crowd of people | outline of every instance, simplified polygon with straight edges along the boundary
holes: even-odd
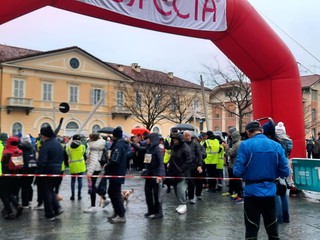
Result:
[[[292,148],[292,142],[286,133],[284,124],[280,122],[277,126],[270,120],[262,126],[258,121],[251,122],[246,126],[247,140],[243,140],[240,133],[233,127],[228,128],[228,135],[226,139],[209,131],[197,135],[190,131],[182,131],[173,127],[168,138],[163,138],[157,133],[146,133],[128,138],[124,138],[122,129],[118,127],[113,130],[112,136],[102,138],[99,134],[95,133],[90,134],[87,139],[77,134],[67,142],[61,137],[49,126],[41,128],[39,136],[35,141],[28,135],[8,137],[0,133],[0,151],[2,158],[2,165],[1,169],[3,173],[54,174],[62,175],[58,177],[23,177],[23,181],[18,177],[0,177],[0,195],[3,205],[2,215],[7,219],[13,219],[21,215],[23,208],[29,208],[33,197],[33,183],[37,185],[37,208],[44,208],[45,217],[51,221],[64,212],[59,202],[62,198],[59,193],[62,177],[67,168],[71,175],[70,196],[70,201],[81,200],[83,181],[87,180],[91,203],[84,213],[92,213],[97,211],[96,205],[98,195],[100,206],[104,207],[111,203],[115,213],[108,220],[113,223],[126,223],[126,211],[121,193],[122,188],[128,168],[133,168],[142,176],[147,176],[144,187],[146,204],[146,212],[145,217],[152,219],[163,219],[162,201],[163,187],[167,187],[165,192],[170,193],[172,188],[177,200],[177,207],[175,211],[179,214],[185,214],[187,210],[187,204],[195,204],[202,199],[203,188],[209,192],[229,196],[235,204],[244,203],[244,212],[247,238],[256,236],[259,229],[260,213],[263,217],[265,225],[270,239],[276,239],[278,222],[289,223],[288,200],[287,194],[277,197],[275,179],[280,178],[286,179],[289,175],[288,158]],[[223,192],[223,181],[227,177],[229,181],[227,192]],[[107,178],[97,178],[101,174],[107,175]]]

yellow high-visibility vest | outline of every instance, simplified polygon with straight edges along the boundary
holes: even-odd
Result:
[[[171,156],[171,150],[169,149],[165,149],[164,158],[164,162],[166,165],[169,161]],[[173,140],[169,137],[167,139],[166,137],[166,141],[170,144],[168,145],[171,145],[171,140]]]
[[[66,151],[68,156],[69,162],[69,168],[70,174],[73,174],[82,173],[86,171],[86,167],[84,158],[84,154],[86,150],[84,145],[81,144],[80,146],[76,148],[72,148],[69,146],[66,147]]]
[[[206,146],[206,150],[207,156],[204,161],[206,165],[207,164],[218,164],[219,154],[220,145],[218,140],[216,139],[207,139],[206,141],[205,139]]]
[[[225,155],[224,157],[225,153],[224,148],[222,145],[220,146],[222,150],[221,151],[218,155],[219,157],[218,156],[218,161],[216,169],[223,169],[225,160]]]

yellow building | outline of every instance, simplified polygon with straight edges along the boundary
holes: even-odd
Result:
[[[131,84],[141,80],[144,72],[136,63],[131,66],[124,66],[104,62],[87,52],[77,47],[72,47],[43,52],[2,45],[0,45],[0,91],[1,95],[0,102],[0,122],[1,132],[6,132],[10,135],[14,135],[20,132],[24,134],[28,133],[36,137],[41,127],[49,124],[55,128],[60,118],[64,119],[59,135],[71,136],[77,132],[87,135],[105,126],[121,126],[126,133],[130,134],[132,128],[142,125],[129,110],[124,107],[124,94],[121,86]],[[201,87],[196,84],[174,77],[172,73],[160,73],[167,76],[168,82],[171,82],[172,86],[194,92],[199,96],[195,99],[194,103],[201,102]],[[169,134],[170,128],[176,124],[167,120],[162,120],[151,129],[165,136]],[[64,102],[70,104],[70,110],[66,113],[59,112],[59,105]],[[103,102],[90,117],[101,97]],[[198,126],[199,120],[194,117],[193,123]],[[202,111],[202,107],[197,106],[197,110]]]

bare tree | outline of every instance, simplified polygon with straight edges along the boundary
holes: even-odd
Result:
[[[185,90],[179,89],[181,90],[175,90],[174,93],[171,98],[171,102],[169,107],[167,111],[165,112],[164,117],[166,119],[170,121],[171,122],[179,124],[187,121],[188,116],[190,116],[194,110],[193,102],[197,97],[197,93],[191,93]]]
[[[244,73],[239,70],[235,65],[230,62],[230,68],[229,73],[225,70],[224,72],[219,65],[215,69],[211,67],[205,66],[207,70],[207,75],[210,82],[214,88],[211,95],[211,99],[215,99],[220,104],[223,109],[229,113],[238,117],[239,131],[242,131],[243,120],[245,116],[252,114],[252,110],[251,85],[249,80]]]
[[[167,110],[171,103],[171,99],[170,97],[173,87],[166,85],[166,79],[156,75],[156,74],[144,74],[144,81],[138,82],[128,85],[124,85],[124,96],[125,98],[124,105],[136,118],[139,123],[141,123],[146,129],[150,130],[160,121],[164,118],[164,112]]]

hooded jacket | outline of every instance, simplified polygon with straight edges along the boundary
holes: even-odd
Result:
[[[24,164],[23,168],[28,170],[30,161],[35,161],[36,157],[36,151],[31,142],[20,142],[18,146],[18,148],[22,150],[22,153]]]
[[[169,162],[169,170],[172,176],[181,176],[188,177],[190,173],[190,169],[192,166],[192,157],[190,148],[187,143],[184,142],[182,134],[177,134],[177,135],[173,137],[179,140],[179,142],[177,145],[173,145],[173,146]]]
[[[11,157],[17,157],[22,156],[22,152],[18,147],[19,142],[19,138],[17,137],[9,137],[6,142],[5,149],[3,150],[2,161],[2,167],[3,173],[10,173],[9,168],[8,170],[8,165]]]
[[[227,150],[227,154],[229,157],[229,168],[233,168],[236,158],[239,146],[240,146],[241,140],[241,136],[239,132],[238,131],[234,131],[231,135],[232,143],[232,147]]]
[[[87,152],[87,173],[89,174],[93,174],[94,171],[100,171],[102,170],[100,162],[99,162],[102,156],[104,148],[106,148],[106,142],[105,140],[100,138],[101,139],[99,139],[95,141],[89,141],[87,145],[88,145]]]
[[[146,163],[147,175],[150,176],[165,176],[165,170],[163,160],[163,154],[161,149],[159,145],[159,135],[155,133],[152,133],[148,136],[150,140],[150,144],[147,145],[147,149],[146,154],[151,154],[151,162],[147,164]]]
[[[192,140],[188,142],[186,140],[186,144],[190,147],[192,160],[192,167],[194,168],[198,168],[196,167],[202,166],[202,154],[201,150],[200,145],[199,143],[194,141],[195,140]]]
[[[50,174],[59,174],[61,173],[61,169],[62,163],[64,159],[64,151],[62,146],[58,140],[54,138],[50,138],[48,139],[42,143],[39,153],[37,171],[37,173]]]

